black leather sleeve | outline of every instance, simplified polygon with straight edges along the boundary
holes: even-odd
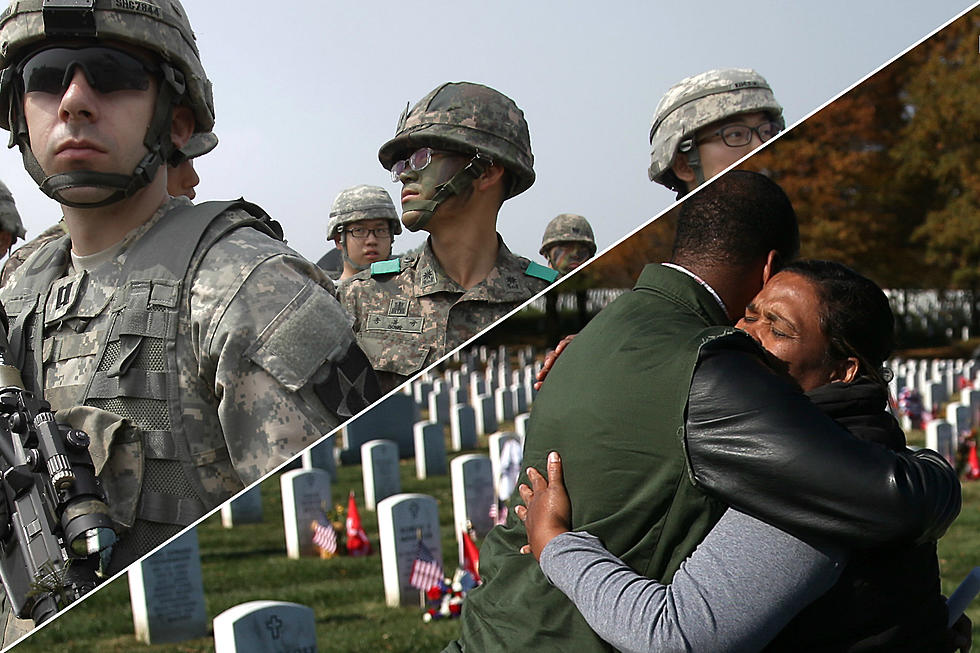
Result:
[[[857,439],[826,416],[796,387],[775,374],[766,364],[759,350],[738,335],[718,339],[704,348],[694,375],[687,408],[685,445],[692,482],[728,504],[799,537],[837,543],[849,547],[869,547],[939,539],[957,515],[961,505],[961,488],[956,474],[941,456],[929,450],[894,452],[881,445]]]

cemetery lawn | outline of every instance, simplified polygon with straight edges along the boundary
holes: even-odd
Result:
[[[286,557],[278,475],[264,482],[262,490],[265,522],[224,529],[217,514],[198,527],[208,619],[236,604],[261,599],[289,601],[310,606],[315,611],[319,650],[345,652],[394,651],[401,653],[438,651],[458,634],[458,621],[446,620],[426,624],[421,621],[421,610],[385,606],[375,512],[364,510],[360,466],[338,467],[339,480],[332,487],[334,502],[345,502],[348,490],[355,490],[365,531],[370,535],[376,552],[368,558],[348,558],[291,560]],[[211,636],[176,644],[145,646],[134,639],[127,581],[123,576],[103,588],[24,641],[16,651],[100,653],[135,651],[187,653],[214,650]],[[980,482],[966,482],[963,487],[963,511],[939,545],[944,593],[949,594],[973,566],[980,566]],[[415,479],[414,460],[401,462],[402,491],[430,494],[439,502],[443,552],[448,568],[455,560],[456,544],[452,529],[452,506],[449,476],[437,477],[422,481]],[[980,599],[967,611],[973,622],[973,641],[980,646]]]

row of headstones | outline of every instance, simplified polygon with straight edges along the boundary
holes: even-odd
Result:
[[[960,401],[948,403],[945,408],[946,419],[932,419],[925,423],[926,447],[935,450],[945,457],[955,469],[957,462],[957,454],[960,443],[973,429],[980,414],[980,390],[962,390]]]
[[[960,359],[913,359],[889,361],[888,365],[892,372],[892,378],[889,384],[891,394],[897,398],[904,388],[911,388],[917,391],[922,399],[924,409],[933,414],[955,394],[960,390],[960,379],[964,379],[970,383],[976,385],[980,372],[975,361]]]
[[[448,467],[451,481],[455,530],[462,547],[461,533],[468,522],[479,538],[485,536],[493,526],[491,508],[498,501],[506,501],[513,492],[521,470],[523,435],[513,432],[501,432],[489,436],[490,455],[466,454],[453,458]],[[310,533],[312,521],[322,517],[324,506],[331,505],[330,475],[321,470],[307,469],[287,472],[280,476],[287,555],[292,558],[316,554]],[[364,503],[367,510],[376,510],[384,500],[401,492],[398,450],[396,443],[384,439],[364,443],[361,450]],[[441,456],[417,459],[417,473],[421,479],[439,473],[445,474],[445,451]],[[419,435],[424,439],[428,428],[431,442],[420,442],[420,450],[444,446],[441,431],[436,436],[431,424],[420,424]]]
[[[137,639],[148,644],[172,643],[208,636],[208,623],[197,533],[195,529],[191,529],[132,567],[128,573],[131,605]],[[276,601],[252,601],[229,608],[213,619],[215,653],[264,653],[270,651],[295,651],[310,653],[317,651],[315,619],[313,609],[295,603]]]
[[[397,393],[389,396],[369,411],[344,426],[339,460],[344,464],[357,464],[360,460],[360,448],[365,442],[376,439],[387,439],[398,443],[400,459],[417,457],[414,445],[414,426],[419,420],[423,406],[428,407],[428,421],[450,426],[451,450],[458,451],[474,447],[475,437],[496,432],[501,422],[509,421],[528,411],[536,393],[532,385],[540,363],[525,366],[512,374],[521,382],[493,388],[480,373],[472,373],[464,377],[465,372],[458,370],[451,371],[449,381],[425,376],[406,386],[406,394]]]

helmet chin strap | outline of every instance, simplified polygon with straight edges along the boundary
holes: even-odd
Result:
[[[345,263],[349,264],[353,268],[359,271],[367,270],[370,266],[370,263],[366,264],[359,264],[354,261],[348,256],[347,239],[347,234],[342,231],[340,240],[341,246],[342,257]]]
[[[429,222],[432,216],[440,204],[454,195],[459,195],[466,192],[471,186],[474,181],[478,178],[493,164],[492,159],[477,152],[465,166],[446,182],[438,187],[431,200],[411,200],[403,204],[403,211],[417,211],[421,216],[411,225],[405,225],[409,231],[414,232],[422,230]]]
[[[22,110],[18,112],[18,125],[17,142],[21,150],[25,168],[38,185],[41,191],[63,205],[75,208],[95,208],[112,204],[132,196],[153,181],[161,165],[168,160],[174,149],[170,131],[174,107],[178,98],[183,95],[185,89],[184,76],[170,65],[161,64],[163,78],[160,83],[150,124],[145,135],[143,144],[148,152],[129,175],[123,174],[83,170],[47,175],[31,150],[26,122]],[[66,199],[64,192],[81,187],[106,189],[111,193],[101,200],[82,202]],[[21,98],[14,98],[16,102],[23,106]]]

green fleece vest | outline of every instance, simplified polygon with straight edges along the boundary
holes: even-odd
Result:
[[[732,331],[724,312],[708,291],[685,273],[658,265],[647,265],[633,291],[618,298],[592,320],[560,358],[534,402],[525,448],[524,464],[544,472],[548,451],[559,450],[563,460],[566,486],[572,499],[573,529],[589,531],[639,573],[669,583],[675,571],[720,518],[725,506],[702,493],[689,479],[683,441],[686,408],[693,371],[703,344]],[[545,579],[533,557],[517,553],[526,540],[526,532],[511,510],[507,525],[491,532],[481,548],[480,572],[486,584],[466,597],[461,636],[465,651],[611,651],[591,630],[571,602]]]

